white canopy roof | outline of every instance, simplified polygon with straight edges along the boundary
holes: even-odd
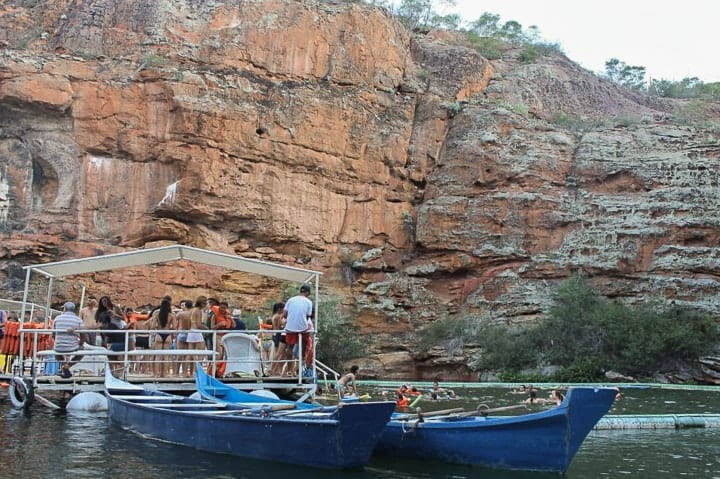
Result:
[[[58,278],[80,274],[181,260],[186,260],[219,267],[230,270],[240,271],[300,283],[312,283],[314,286],[322,273],[309,270],[276,264],[254,259],[182,245],[171,245],[161,247],[136,250],[113,254],[27,266],[23,269],[42,274],[50,278]]]

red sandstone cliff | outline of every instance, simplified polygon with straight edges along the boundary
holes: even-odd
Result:
[[[490,62],[449,33],[410,35],[385,11],[350,3],[278,0],[257,1],[141,0],[47,1],[0,1],[0,264],[3,296],[17,296],[24,280],[21,265],[93,255],[172,241],[326,271],[323,287],[343,295],[362,332],[375,334],[374,349],[363,369],[387,378],[445,373],[445,377],[465,377],[465,355],[413,357],[417,331],[438,318],[475,315],[511,322],[531,320],[547,309],[551,287],[575,271],[585,272],[604,293],[637,302],[659,295],[718,314],[719,216],[720,106],[654,100],[601,80],[558,54],[524,65],[510,48],[500,60]],[[218,291],[247,308],[260,310],[280,286],[268,280],[195,268],[158,267],[140,271],[105,273],[82,279],[95,294],[110,292],[127,304],[146,304],[169,292],[177,298]],[[59,293],[77,294],[77,284],[59,284]]]

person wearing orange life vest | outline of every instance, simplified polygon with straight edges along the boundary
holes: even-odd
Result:
[[[409,405],[409,399],[400,392],[397,392],[396,397],[396,402],[398,407],[401,408],[407,408]]]
[[[223,301],[216,304],[210,304],[211,318],[211,323],[210,328],[217,331],[233,329],[234,322],[231,318],[228,302]],[[219,357],[223,358],[224,349],[221,340],[225,333],[218,333],[216,335],[216,349],[219,353]]]

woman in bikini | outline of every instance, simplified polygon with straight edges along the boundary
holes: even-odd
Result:
[[[170,349],[174,334],[170,331],[176,331],[176,318],[171,308],[171,303],[169,299],[163,298],[159,308],[153,314],[151,318],[151,329],[159,332],[154,333],[153,349],[158,350],[166,350]],[[170,356],[159,355],[155,355],[153,363],[153,376],[164,378],[169,368],[168,363]]]
[[[276,331],[273,335],[274,351],[274,355],[270,372],[270,376],[281,376],[286,365],[285,359],[288,359],[288,349],[286,346],[286,338],[284,330],[285,326],[285,319],[283,314],[284,302],[279,302],[274,304],[271,317],[272,329]]]
[[[190,320],[190,331],[188,332],[186,340],[188,349],[193,350],[200,350],[205,348],[205,341],[201,330],[208,330],[204,323],[204,310],[207,305],[207,298],[204,296],[199,296],[196,300],[194,306],[189,312]],[[199,357],[190,358],[186,374],[193,378],[195,371],[195,365],[196,361],[202,359]]]

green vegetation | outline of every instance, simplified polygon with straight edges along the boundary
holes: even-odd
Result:
[[[157,68],[167,64],[168,60],[165,56],[152,54],[147,56],[143,60],[141,64],[141,69],[148,68]]]
[[[431,72],[425,69],[421,69],[416,72],[416,77],[422,80],[426,80],[430,78],[432,76]]]
[[[554,113],[550,121],[557,127],[569,130],[575,133],[581,133],[595,127],[600,126],[596,120],[591,120],[573,115],[569,115],[562,111],[559,111]]]
[[[392,2],[388,0],[365,0],[366,3],[387,8],[408,30],[417,31],[439,28],[463,32],[469,45],[489,60],[500,59],[508,46],[522,47],[518,58],[521,63],[532,63],[540,57],[562,52],[559,44],[542,41],[537,27],[532,25],[526,29],[516,20],[500,21],[500,15],[485,11],[478,19],[463,26],[459,14],[444,14],[437,11],[436,6],[444,11],[449,7],[457,6],[455,0],[404,0]],[[637,65],[629,65],[616,58],[610,58],[605,65],[605,76],[612,81],[638,91],[661,97],[691,99],[720,99],[720,82],[704,83],[696,77],[688,77],[678,82],[662,79],[648,82],[646,78],[646,67]]]
[[[433,2],[430,0],[401,0],[395,7],[387,2],[372,2],[370,3],[380,4],[390,9],[397,18],[404,26],[410,30],[434,28],[458,29],[461,21],[459,14],[449,14],[443,15],[434,10]],[[438,2],[441,7],[450,7],[455,6],[455,0],[442,0]]]
[[[479,53],[484,57],[490,60],[496,60],[501,58],[506,44],[504,41],[498,38],[488,37],[483,37],[472,31],[466,32],[466,41]]]
[[[684,99],[720,99],[720,82],[710,83],[704,83],[696,77],[687,77],[677,82],[663,79],[659,80],[653,80],[648,84],[646,77],[646,70],[644,66],[631,66],[616,58],[612,58],[605,63],[605,76],[612,81],[638,91],[644,92],[654,96]]]
[[[393,2],[386,0],[367,0],[366,3],[381,6],[388,9],[409,31],[421,31],[436,28],[459,31],[465,33],[467,43],[486,58],[492,60],[500,58],[508,45],[523,47],[519,57],[520,61],[524,63],[531,63],[539,57],[561,51],[558,44],[540,41],[539,31],[536,26],[531,26],[526,30],[518,21],[510,20],[500,24],[500,15],[485,12],[475,21],[470,23],[467,27],[463,27],[459,14],[444,14],[435,10],[436,5],[443,11],[456,5],[455,0],[402,0],[398,2]]]
[[[558,368],[552,379],[559,381],[592,381],[601,379],[606,370],[616,370],[625,374],[644,376],[690,362],[712,351],[720,342],[720,326],[709,316],[673,305],[655,304],[632,307],[610,301],[594,292],[590,285],[581,277],[572,277],[555,291],[553,306],[543,320],[531,327],[513,329],[493,322],[468,319],[439,321],[428,329],[419,344],[425,349],[437,345],[447,344],[452,340],[481,345],[481,353],[469,364],[476,370],[500,371],[503,379],[522,377],[521,370],[551,366]]]
[[[643,90],[646,84],[645,77],[646,71],[645,67],[639,66],[630,66],[616,58],[612,58],[605,63],[605,72],[607,77],[614,82],[636,90]]]
[[[710,83],[704,83],[696,77],[688,77],[678,82],[666,80],[653,80],[649,87],[648,92],[653,95],[671,98],[720,99],[720,82]]]
[[[463,105],[457,101],[447,102],[441,103],[440,107],[448,111],[448,116],[453,117],[459,113],[463,109]]]
[[[416,232],[416,223],[415,219],[411,213],[405,210],[402,215],[403,226],[410,239],[413,243],[415,242]]]
[[[367,336],[358,335],[353,320],[344,311],[338,298],[321,295],[319,301],[319,321],[315,340],[317,345],[317,359],[336,371],[343,371],[345,362],[365,356],[369,346],[369,340]],[[280,287],[281,291],[279,300],[286,301],[291,297],[297,295],[299,290],[299,284],[283,282]],[[274,299],[267,303],[266,309],[271,312]],[[311,293],[311,298],[314,302],[314,289]]]
[[[337,299],[329,298],[320,300],[319,317],[321,322],[316,339],[319,345],[317,349],[319,360],[336,371],[343,371],[345,363],[352,359],[361,357],[365,355],[369,346],[367,337],[358,335],[353,320],[343,312],[341,305]]]
[[[555,43],[544,42],[540,40],[539,31],[536,26],[530,26],[526,31],[518,21],[511,20],[501,24],[499,15],[485,12],[479,19],[471,23],[466,33],[466,40],[480,53],[490,60],[500,58],[505,44],[523,47],[518,58],[522,63],[532,63],[539,57],[561,52],[560,46]]]

